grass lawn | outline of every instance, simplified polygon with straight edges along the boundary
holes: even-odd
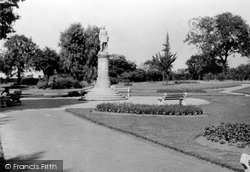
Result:
[[[235,91],[234,92],[248,94],[250,94],[250,87],[249,87]]]
[[[146,82],[132,83],[132,90],[149,90],[168,89],[180,89],[184,88],[193,89],[212,89],[229,87],[238,86],[242,84],[241,82],[218,82],[220,81],[214,82],[204,82],[204,81],[197,84],[175,84],[172,81],[165,85],[162,84],[162,82]],[[117,87],[124,87],[124,85],[122,84],[118,84]]]
[[[209,124],[215,125],[223,122],[227,122],[250,123],[250,117],[249,113],[250,109],[250,97],[236,96],[213,96],[204,98],[212,104],[199,106],[210,115],[205,117],[165,117],[147,116],[143,117],[135,116],[106,115],[105,113],[101,114],[99,113],[94,115],[90,113],[90,109],[67,109],[67,111],[97,123],[135,135],[181,152],[201,158],[237,171],[242,171],[242,167],[239,162],[240,158],[242,152],[234,149],[226,151],[203,146],[195,142],[195,139],[199,136],[203,134],[205,127]],[[249,152],[244,152],[250,154],[250,149]]]

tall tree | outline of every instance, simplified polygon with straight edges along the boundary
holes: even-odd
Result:
[[[164,48],[163,50],[164,54],[163,55],[159,53],[152,57],[152,60],[147,61],[145,64],[148,64],[152,67],[150,68],[155,68],[162,73],[162,77],[163,85],[167,76],[167,80],[168,80],[168,76],[170,73],[172,68],[172,64],[174,63],[177,58],[176,53],[174,55],[171,51],[171,49],[169,41],[169,36],[167,33],[165,44],[163,44]]]
[[[14,13],[13,10],[15,8],[19,8],[18,2],[19,4],[20,0],[1,0],[0,3],[0,39],[5,39],[9,33],[11,33],[15,32],[12,26],[13,22],[14,22],[19,19],[20,19],[20,16]],[[20,1],[25,1],[23,0],[22,0]]]
[[[53,75],[55,70],[58,71],[59,71],[60,57],[55,50],[52,49],[48,47],[46,47],[42,50],[38,49],[35,55],[34,55],[32,59],[32,63],[36,70],[42,70],[44,74],[44,78],[47,82],[49,78],[49,77]]]
[[[135,69],[136,71],[136,64],[127,60],[126,60],[125,56],[121,55],[113,54],[111,56],[110,54],[109,67],[109,74],[111,81],[116,81],[118,82],[120,80],[129,79],[129,77],[125,77],[124,79],[124,76],[128,76],[129,73],[134,71]]]
[[[216,17],[205,17],[200,19],[196,21],[195,27],[196,31],[194,32],[189,32],[184,42],[188,42],[188,44],[192,44],[197,46],[203,54],[207,54],[215,58],[219,59],[222,65],[224,75],[226,72],[226,66],[228,58],[230,55],[238,53],[242,56],[250,57],[250,29],[248,24],[241,17],[237,15],[233,15],[232,13],[227,12],[214,16]]]
[[[193,79],[202,79],[203,75],[207,73],[217,74],[221,72],[222,71],[222,67],[217,64],[216,59],[215,59],[210,56],[203,54],[196,54],[198,55],[193,55],[186,61],[187,67],[188,65],[188,70]]]
[[[60,55],[62,59],[64,68],[65,68],[66,72],[68,72],[76,79],[89,81],[96,77],[97,55],[98,52],[100,48],[99,45],[99,37],[98,39],[99,30],[100,29],[95,26],[90,26],[85,30],[80,23],[75,23],[77,24],[73,24],[67,29],[63,32],[61,32],[59,45],[61,48]]]
[[[33,42],[31,38],[28,38],[23,35],[15,35],[11,37],[4,43],[4,47],[6,48],[5,57],[4,55],[5,74],[8,75],[13,71],[15,71],[17,72],[17,76],[18,78],[17,83],[20,84],[21,80],[21,75],[24,71],[24,69],[29,69],[32,56],[36,53],[37,47],[38,46],[34,43]]]

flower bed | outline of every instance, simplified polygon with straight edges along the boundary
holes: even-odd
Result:
[[[185,93],[183,92],[192,93],[206,93],[206,91],[201,89],[192,89],[184,88],[182,89],[160,89],[156,91],[159,93]]]
[[[210,125],[205,128],[205,132],[204,135],[207,139],[211,141],[221,143],[219,144],[224,144],[228,143],[228,145],[232,146],[236,146],[239,148],[241,148],[250,147],[250,124],[230,123],[224,124],[226,123],[221,123],[220,125],[216,126]]]
[[[162,115],[199,115],[203,114],[203,110],[201,108],[194,106],[171,105],[146,105],[142,104],[124,103],[103,103],[97,105],[96,108],[97,111],[107,112],[120,113],[124,113],[143,114]]]

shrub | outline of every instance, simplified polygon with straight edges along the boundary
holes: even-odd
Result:
[[[217,75],[217,79],[220,81],[224,81],[226,77],[223,73],[221,73]]]
[[[121,80],[119,79],[114,77],[110,77],[110,81],[111,85],[118,84],[118,82]]]
[[[71,77],[62,78],[64,77],[59,77],[57,78],[52,82],[50,84],[51,89],[61,89],[76,88],[82,88],[82,87],[77,80],[75,80]]]
[[[162,115],[199,115],[203,114],[203,110],[200,108],[193,106],[172,105],[146,105],[142,104],[124,103],[103,103],[97,105],[96,108],[97,111],[109,112],[122,113],[126,113],[143,114]]]
[[[197,89],[192,89],[185,88],[181,89],[161,89],[156,91],[159,93],[185,93],[183,92],[192,93],[206,93],[206,91],[205,90]]]
[[[215,142],[219,141],[219,143],[223,144],[227,141],[228,145],[234,145],[240,148],[243,148],[247,146],[249,147],[250,145],[250,124],[229,123],[226,124],[224,123],[219,124],[221,125],[216,126],[210,125],[205,128],[204,136],[209,140],[211,141],[215,141]]]
[[[37,87],[39,89],[44,89],[48,88],[48,83],[46,81],[40,80],[39,82],[38,80]]]
[[[87,81],[82,81],[79,83],[82,88],[88,86],[89,85]]]
[[[23,78],[21,84],[26,85],[37,85],[37,84],[39,80],[40,79],[34,78]]]
[[[205,74],[204,74],[203,78],[205,81],[214,80],[215,78],[215,76],[210,72]]]

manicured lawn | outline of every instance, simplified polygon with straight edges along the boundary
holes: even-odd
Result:
[[[166,91],[167,93],[176,92],[175,90],[189,90],[188,95],[188,96],[192,95],[203,95],[207,96],[214,95],[228,95],[223,93],[217,92],[222,88],[238,86],[242,84],[242,82],[232,82],[227,81],[223,82],[215,81],[208,82],[200,81],[200,83],[196,84],[195,83],[189,84],[175,84],[174,82],[170,81],[168,84],[164,85],[160,82],[150,82],[132,83],[131,90],[132,90],[131,95],[132,96],[161,96],[164,94],[160,92],[157,92],[157,90],[169,90],[171,91]],[[115,85],[118,87],[124,87],[124,84],[120,83],[121,84]],[[200,90],[205,90],[205,93],[196,93],[202,91]],[[182,91],[180,92],[184,92],[186,91]]]
[[[249,87],[235,91],[234,92],[248,94],[250,94],[250,87]]]
[[[210,115],[203,117],[172,117],[140,116],[125,116],[101,114],[94,114],[90,113],[90,109],[68,109],[67,111],[97,123],[132,134],[179,151],[189,155],[192,155],[209,161],[238,171],[242,171],[242,167],[239,162],[241,154],[240,150],[235,150],[225,151],[203,146],[195,142],[195,139],[199,136],[203,134],[205,127],[209,124],[217,125],[222,122],[227,122],[250,123],[250,117],[249,113],[250,109],[250,98],[241,96],[213,96],[204,98],[212,104],[199,106]],[[250,153],[250,151],[245,153]]]
[[[162,82],[148,82],[132,83],[132,90],[149,90],[168,89],[180,89],[184,88],[191,89],[210,89],[223,88],[227,87],[238,86],[242,84],[241,82],[218,82],[220,81],[214,82],[207,82],[201,81],[200,83],[196,84],[175,84],[172,81],[165,85],[162,84]],[[123,83],[116,86],[119,87],[124,87]]]

